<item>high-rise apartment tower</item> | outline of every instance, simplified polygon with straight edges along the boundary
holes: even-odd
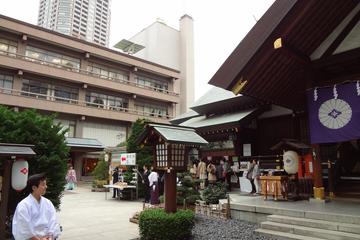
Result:
[[[111,16],[110,9],[111,0],[40,0],[38,20],[38,25],[42,27],[75,37],[104,46],[108,46],[109,41],[110,19]]]

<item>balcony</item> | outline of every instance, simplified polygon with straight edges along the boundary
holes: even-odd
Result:
[[[11,53],[0,51],[0,65],[12,69],[22,70],[25,72],[36,73],[45,76],[53,77],[64,80],[94,86],[100,88],[114,91],[114,90],[129,94],[134,94],[139,96],[143,96],[161,101],[176,103],[179,103],[179,94],[168,90],[142,85],[135,82],[119,79],[112,78],[80,69],[49,62],[48,62],[18,54]]]
[[[0,88],[0,104],[25,108],[33,108],[46,111],[70,114],[107,119],[118,120],[133,122],[140,118],[147,118],[151,121],[161,123],[168,123],[172,116],[166,115],[155,115],[152,113],[140,111],[132,108],[126,108],[119,106],[109,106],[92,102],[80,101],[79,100],[63,98],[30,92],[23,91],[19,91],[12,89],[4,88]]]

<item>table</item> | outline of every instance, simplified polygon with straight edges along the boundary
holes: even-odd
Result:
[[[103,185],[104,188],[109,189],[113,188],[113,189],[115,188],[119,190],[121,192],[126,189],[130,189],[131,195],[131,200],[135,199],[134,198],[133,190],[136,190],[136,186],[132,185],[123,186],[119,185]],[[105,191],[105,200],[107,200],[107,191]],[[120,198],[120,194],[118,194],[118,199]]]

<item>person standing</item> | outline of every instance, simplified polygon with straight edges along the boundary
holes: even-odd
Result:
[[[219,165],[216,165],[217,180],[223,183],[225,180],[224,162],[223,158],[222,160],[221,158],[220,163]]]
[[[253,174],[254,184],[256,187],[256,189],[254,193],[259,193],[261,192],[261,188],[259,179],[260,175],[260,169],[258,161],[254,159],[253,161],[254,165]]]
[[[75,189],[75,186],[77,182],[76,173],[72,166],[70,166],[68,171],[67,172],[66,178],[67,184],[66,188],[67,190],[71,190]]]
[[[60,226],[57,219],[55,208],[51,201],[43,196],[46,192],[47,187],[45,173],[37,174],[30,176],[27,183],[27,190],[31,193],[19,203],[16,208],[12,223],[12,231],[13,235],[16,240],[23,240],[27,239],[36,240],[53,240],[60,236]]]
[[[207,179],[207,171],[206,164],[204,160],[205,159],[201,159],[198,165],[198,169],[199,179],[201,180],[200,185],[200,189],[204,189],[205,187],[205,183]]]
[[[113,184],[117,183],[119,180],[119,169],[120,168],[116,167],[115,168],[112,175],[113,180]],[[114,188],[113,189],[113,197],[111,198],[115,198],[119,195],[118,193],[118,189]]]
[[[143,179],[145,194],[145,198],[144,202],[147,203],[149,203],[150,199],[150,192],[149,177],[150,173],[147,166],[145,164],[143,167],[143,171],[144,169],[142,176],[143,174]]]
[[[207,165],[208,178],[209,184],[215,184],[217,180],[216,173],[216,167],[213,162],[212,160],[208,166]]]
[[[231,185],[231,179],[232,171],[230,161],[228,160],[229,161],[224,161],[223,168],[223,175],[226,182],[228,191],[230,192],[232,190]]]
[[[158,173],[151,167],[151,172],[149,176],[149,184],[151,197],[150,200],[151,205],[154,205],[159,204],[159,187],[158,183],[159,177]]]
[[[249,193],[252,194],[256,193],[256,187],[254,183],[254,168],[256,164],[256,160],[254,158],[251,163],[248,166],[248,171],[246,176],[247,178],[250,182],[252,187],[252,191]]]

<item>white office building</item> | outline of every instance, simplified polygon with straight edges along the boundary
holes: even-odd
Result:
[[[38,25],[48,29],[56,31],[64,34],[69,35],[91,42],[104,46],[108,46],[109,40],[110,20],[111,16],[110,9],[111,0],[40,0],[38,20]]]
[[[174,90],[180,92],[180,102],[176,107],[176,115],[182,114],[188,111],[190,106],[192,106],[194,102],[194,47],[193,24],[193,20],[191,16],[185,14],[180,18],[179,25],[179,30],[169,26],[159,19],[158,20],[129,39],[135,46],[139,45],[145,47],[138,51],[130,52],[134,49],[124,47],[124,49],[128,50],[128,53],[140,58],[174,69],[180,72],[180,78],[174,81]]]

